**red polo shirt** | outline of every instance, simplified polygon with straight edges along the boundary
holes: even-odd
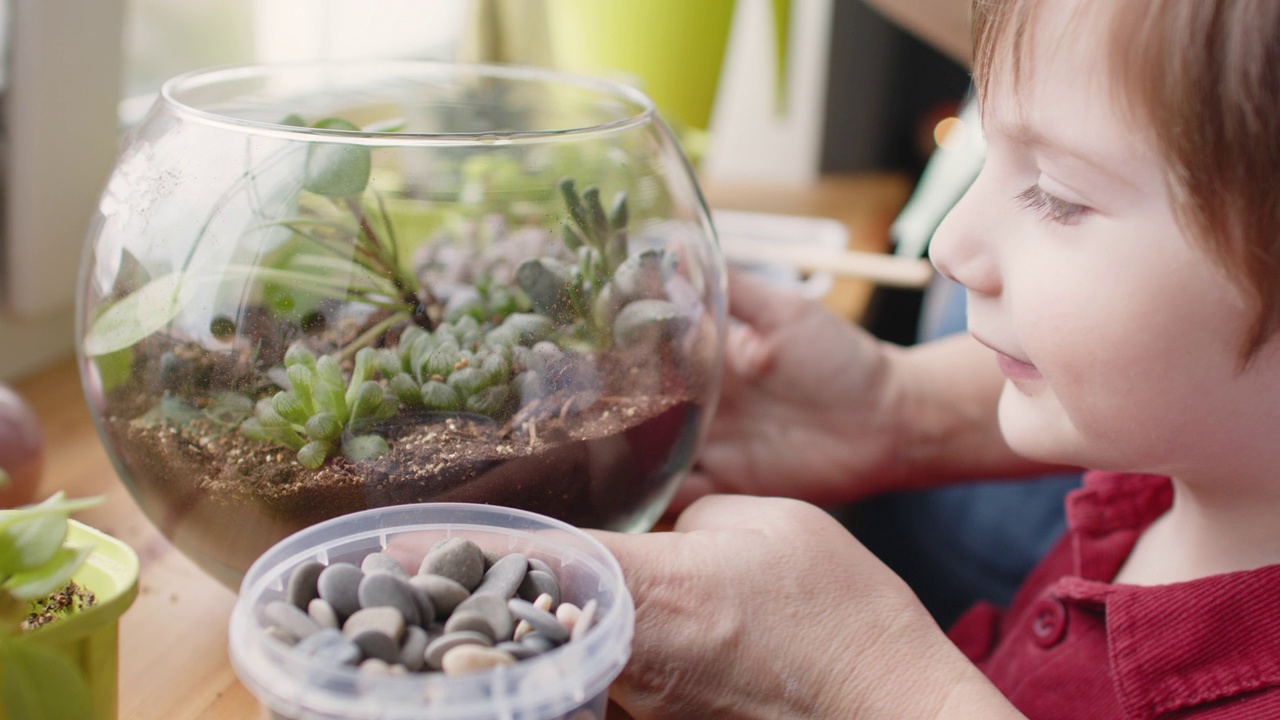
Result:
[[[1067,534],[1029,577],[1006,612],[981,603],[959,619],[948,635],[1031,720],[1135,718],[1241,720],[1280,718],[1280,565],[1161,586],[1145,587],[1110,583],[1144,529],[1171,506],[1173,490],[1167,477],[1093,472],[1085,475],[1084,486],[1067,497]]]

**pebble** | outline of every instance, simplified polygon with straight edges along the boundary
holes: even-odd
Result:
[[[399,562],[387,554],[380,552],[373,552],[364,557],[360,567],[365,575],[384,573],[390,574],[405,580],[409,579],[410,575]]]
[[[348,639],[367,631],[373,631],[378,632],[397,642],[404,636],[406,627],[405,617],[395,608],[385,606],[363,608],[351,615],[343,625],[342,632]]]
[[[506,603],[511,613],[537,632],[558,644],[566,642],[569,638],[569,630],[560,623],[553,614],[535,606],[531,602],[517,598],[513,598]]]
[[[554,575],[542,570],[532,569],[532,560],[529,569],[518,588],[516,594],[521,599],[531,601],[544,594],[551,598],[552,607],[558,605],[561,598],[559,584]]]
[[[429,637],[427,631],[417,626],[411,626],[406,629],[406,633],[401,646],[398,658],[398,662],[410,671],[415,672],[421,670],[425,663],[425,652],[429,642]]]
[[[436,544],[425,556],[419,568],[419,575],[440,575],[453,580],[470,591],[479,585],[485,573],[485,561],[483,553],[475,543],[464,538],[453,537]]]
[[[473,595],[494,595],[504,600],[513,597],[527,574],[528,568],[527,557],[520,553],[511,553],[497,560],[484,575],[482,581],[473,591]]]
[[[445,617],[451,614],[461,602],[465,600],[471,594],[464,586],[453,580],[444,576],[427,574],[429,575],[416,575],[409,579],[409,584],[424,593],[432,605],[434,611],[433,616]]]
[[[446,633],[457,630],[474,630],[487,633],[495,642],[510,639],[514,630],[514,622],[506,605],[505,599],[496,595],[486,594],[474,594],[458,606],[445,624]]]
[[[462,645],[452,649],[443,655],[441,666],[446,676],[460,676],[488,670],[501,665],[513,665],[516,661],[514,657],[508,653],[498,649],[472,645]]]
[[[582,612],[581,608],[571,603],[562,603],[556,608],[555,615],[557,620],[572,632]]]
[[[562,600],[558,576],[545,561],[516,552],[505,554],[486,552],[467,538],[455,537],[436,543],[422,560],[417,574],[411,575],[394,557],[382,552],[371,552],[358,562],[335,562],[327,566],[315,561],[302,562],[290,573],[282,600],[271,601],[262,608],[264,631],[295,647],[294,651],[328,666],[356,666],[360,672],[392,675],[439,670],[450,676],[465,675],[525,660],[581,638],[591,625],[598,610],[598,601],[589,598],[582,608]]]
[[[598,602],[593,597],[583,606],[581,614],[576,621],[570,635],[570,641],[577,641],[581,639],[590,628],[593,623],[598,607]]]
[[[521,640],[521,644],[533,651],[536,654],[545,653],[559,646],[558,644],[547,638],[537,633],[532,633],[527,635]]]
[[[390,573],[380,572],[370,575],[364,575],[358,587],[358,600],[361,608],[391,607],[400,613],[407,624],[414,625],[423,625],[430,622],[434,617],[423,618],[419,601],[415,597],[417,593],[406,581]]]
[[[365,658],[376,658],[390,664],[398,661],[400,653],[400,648],[397,640],[377,630],[366,630],[354,634],[351,639],[359,648]]]
[[[318,596],[328,602],[342,618],[348,617],[360,609],[358,594],[359,585],[364,576],[360,568],[351,563],[337,562],[326,567],[317,577]]]
[[[307,607],[307,613],[316,624],[322,628],[331,628],[336,629],[340,628],[340,621],[336,612],[331,604],[324,600],[318,597],[310,601]]]
[[[288,601],[300,609],[305,609],[311,600],[318,597],[317,582],[319,576],[326,566],[312,559],[297,566],[290,575],[287,585],[286,594]]]
[[[486,634],[473,631],[459,631],[451,633],[447,633],[431,641],[425,650],[424,657],[427,666],[435,670],[441,669],[442,658],[448,651],[460,645],[472,644],[487,647],[494,645],[492,639]]]
[[[309,636],[320,629],[319,625],[305,612],[291,602],[279,601],[273,601],[264,608],[264,616],[274,627],[283,632],[286,637],[292,638],[290,644],[295,643]]]
[[[520,642],[512,641],[505,641],[494,646],[497,649],[504,651],[511,655],[517,660],[522,660],[537,656],[542,653],[533,647]]]
[[[353,665],[361,660],[361,651],[355,643],[344,637],[342,633],[335,629],[321,629],[298,643],[295,647],[295,651],[306,657],[310,657],[324,664],[332,666],[347,665]]]

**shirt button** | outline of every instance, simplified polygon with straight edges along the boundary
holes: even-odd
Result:
[[[1031,616],[1030,628],[1032,636],[1037,645],[1043,648],[1049,648],[1061,641],[1065,634],[1067,623],[1067,612],[1065,604],[1056,597],[1044,597],[1039,600],[1034,607]]]

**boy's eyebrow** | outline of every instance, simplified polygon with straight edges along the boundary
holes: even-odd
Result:
[[[1108,163],[1103,155],[1093,153],[1080,146],[1061,142],[1047,136],[1023,122],[1000,123],[984,128],[987,133],[995,132],[1020,145],[1053,155],[1064,156],[1078,161],[1095,171],[1128,185],[1132,184],[1129,179],[1120,173],[1113,163]]]

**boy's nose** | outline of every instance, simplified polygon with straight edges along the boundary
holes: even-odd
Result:
[[[930,259],[942,275],[962,285],[970,292],[993,296],[999,294],[1000,282],[997,264],[988,239],[994,229],[983,222],[984,217],[990,217],[990,213],[982,213],[982,202],[975,198],[980,189],[975,183],[945,217],[932,238],[929,249]]]

